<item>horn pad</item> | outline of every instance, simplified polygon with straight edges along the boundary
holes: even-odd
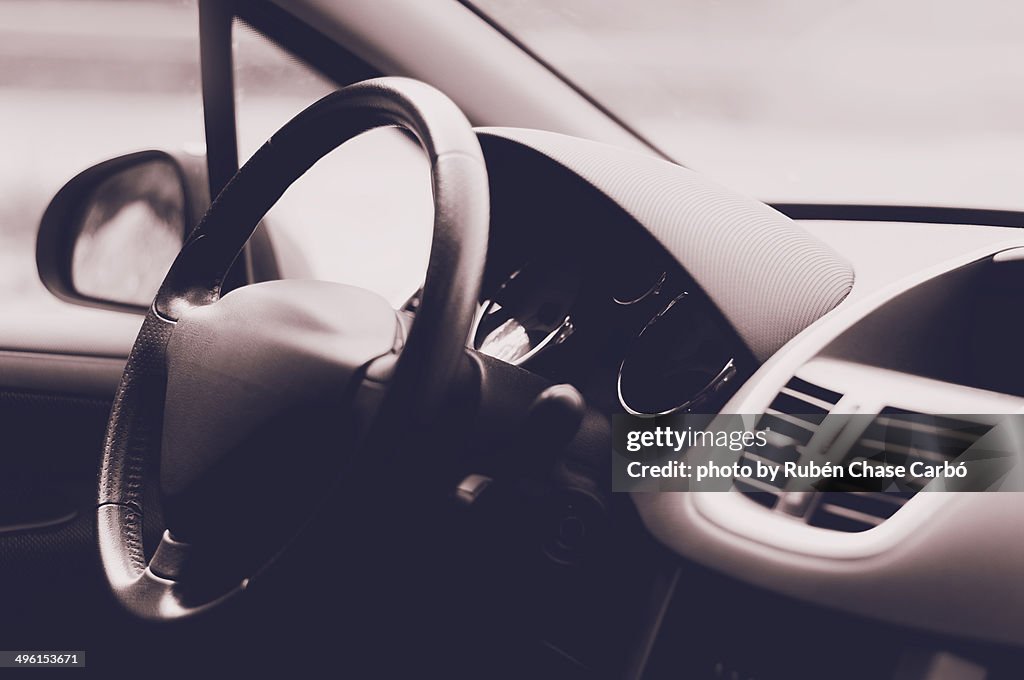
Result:
[[[278,533],[285,533],[336,477],[355,428],[350,408],[367,363],[396,349],[400,326],[394,311],[383,297],[362,289],[323,281],[270,281],[237,289],[211,305],[191,309],[180,318],[169,342],[160,478],[166,524],[177,541],[249,550],[256,544],[272,543]]]

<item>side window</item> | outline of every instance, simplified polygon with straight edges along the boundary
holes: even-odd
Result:
[[[321,279],[351,284],[376,291],[398,307],[419,287],[424,276],[429,249],[433,211],[428,163],[416,143],[395,129],[381,129],[351,140],[325,157],[291,187],[268,215],[265,224],[279,258],[282,276]],[[278,128],[311,103],[339,87],[240,20],[233,27],[239,157],[242,164]]]
[[[198,10],[196,0],[164,0],[160,2],[82,2],[78,0],[2,0],[0,4],[0,127],[4,131],[0,175],[0,297],[6,303],[30,299],[34,304],[54,299],[41,285],[36,271],[34,249],[40,218],[48,202],[68,179],[87,167],[117,155],[148,148],[203,150],[204,135],[199,64]]]

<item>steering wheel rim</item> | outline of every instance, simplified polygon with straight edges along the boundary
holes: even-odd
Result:
[[[174,570],[187,548],[167,532],[149,561],[143,548],[144,491],[156,470],[168,374],[168,345],[178,321],[191,310],[217,304],[226,273],[265,214],[291,184],[323,156],[352,137],[375,128],[395,125],[414,134],[430,161],[434,210],[433,236],[422,301],[391,378],[386,408],[404,410],[419,420],[429,420],[458,365],[477,304],[486,254],[489,218],[489,188],[482,151],[468,120],[451,100],[429,85],[406,78],[380,78],[348,86],[310,105],[272,136],[228,183],[186,241],[159,290],[132,349],[116,393],[104,441],[97,499],[98,544],[104,573],[116,597],[131,613],[146,619],[167,620],[190,616],[214,607],[247,587],[248,579],[201,601],[183,597]]]

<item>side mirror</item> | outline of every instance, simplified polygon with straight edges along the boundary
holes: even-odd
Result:
[[[73,303],[131,311],[145,312],[188,233],[198,222],[209,203],[205,157],[150,150],[126,155],[100,163],[75,176],[56,194],[43,215],[37,240],[36,257],[39,274],[45,286],[57,297]]]

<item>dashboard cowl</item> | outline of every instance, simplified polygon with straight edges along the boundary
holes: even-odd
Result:
[[[851,291],[855,275],[851,264],[784,215],[761,202],[740,195],[709,180],[694,171],[657,158],[605,144],[554,133],[526,129],[489,127],[476,129],[480,137],[503,140],[531,149],[568,169],[616,203],[660,242],[697,282],[757,359],[763,362],[797,334],[838,305]]]

